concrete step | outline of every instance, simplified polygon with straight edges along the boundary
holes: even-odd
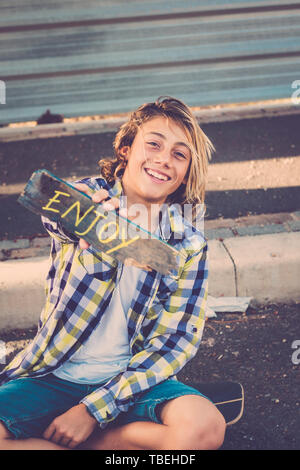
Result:
[[[226,238],[217,238],[208,240],[210,265],[209,284],[209,294],[214,297],[229,296],[253,297],[253,302],[259,304],[266,304],[270,302],[287,302],[300,300],[300,287],[299,283],[300,275],[300,231],[290,232],[285,231],[280,233],[271,233],[259,235],[234,236]],[[29,328],[36,325],[44,302],[44,287],[49,261],[48,256],[14,259],[1,262],[0,277],[0,330],[19,328]]]

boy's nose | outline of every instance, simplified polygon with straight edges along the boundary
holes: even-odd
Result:
[[[156,154],[154,160],[155,161],[162,164],[168,164],[170,161],[171,154],[167,151],[163,151]]]

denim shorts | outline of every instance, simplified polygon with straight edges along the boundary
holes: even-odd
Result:
[[[75,383],[61,379],[52,374],[39,377],[30,377],[14,379],[0,386],[0,420],[13,435],[17,439],[33,437],[41,437],[44,431],[53,420],[53,419],[79,403],[81,399],[101,386],[101,384],[92,385]],[[121,413],[113,423],[113,425],[122,425],[136,421],[149,421],[161,423],[156,411],[156,406],[166,401],[185,395],[198,395],[204,397],[199,391],[175,379],[171,378],[159,384],[140,394],[132,407],[125,413]]]

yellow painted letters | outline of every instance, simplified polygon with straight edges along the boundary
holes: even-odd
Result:
[[[71,196],[67,193],[55,190],[55,195],[53,198],[49,199],[48,204],[41,209],[46,210],[55,212],[59,213],[59,210],[55,209],[50,207],[52,203],[56,202],[55,203],[59,204],[61,201],[57,198],[61,195],[68,197],[70,197]]]
[[[126,232],[124,227],[122,227],[121,233],[122,231],[121,238],[122,242],[118,245],[105,252],[108,254],[109,254],[120,249],[120,248],[125,247],[132,243],[140,238],[141,237],[137,236],[131,239],[127,240],[126,239]]]
[[[86,216],[86,215],[92,211],[95,206],[93,205],[89,207],[83,215],[83,216],[80,217],[80,201],[77,201],[69,207],[61,216],[62,218],[66,217],[67,214],[73,210],[73,208],[76,208],[76,219],[75,226],[77,227]]]
[[[113,221],[111,221],[102,226],[97,235],[98,235],[98,237],[99,241],[105,244],[105,243],[109,243],[116,238],[117,238],[119,231],[119,227],[117,223]],[[112,225],[115,225],[115,231],[110,237],[102,239],[102,233],[108,230],[108,227]]]
[[[107,217],[103,214],[99,213],[95,210],[96,217],[95,218],[89,226],[85,231],[80,233],[80,232],[75,231],[75,234],[79,236],[85,236],[92,228],[97,222],[100,218],[101,217],[105,218]]]

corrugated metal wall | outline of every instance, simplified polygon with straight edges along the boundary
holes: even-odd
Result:
[[[172,95],[182,99],[191,106],[252,101],[290,97],[292,93],[291,83],[300,77],[300,1],[268,1],[234,0],[228,1],[162,0],[45,0],[0,0],[0,79],[6,83],[6,105],[0,105],[0,123],[35,120],[50,107],[52,113],[62,113],[65,117],[126,112],[146,101],[152,100],[161,95]]]

